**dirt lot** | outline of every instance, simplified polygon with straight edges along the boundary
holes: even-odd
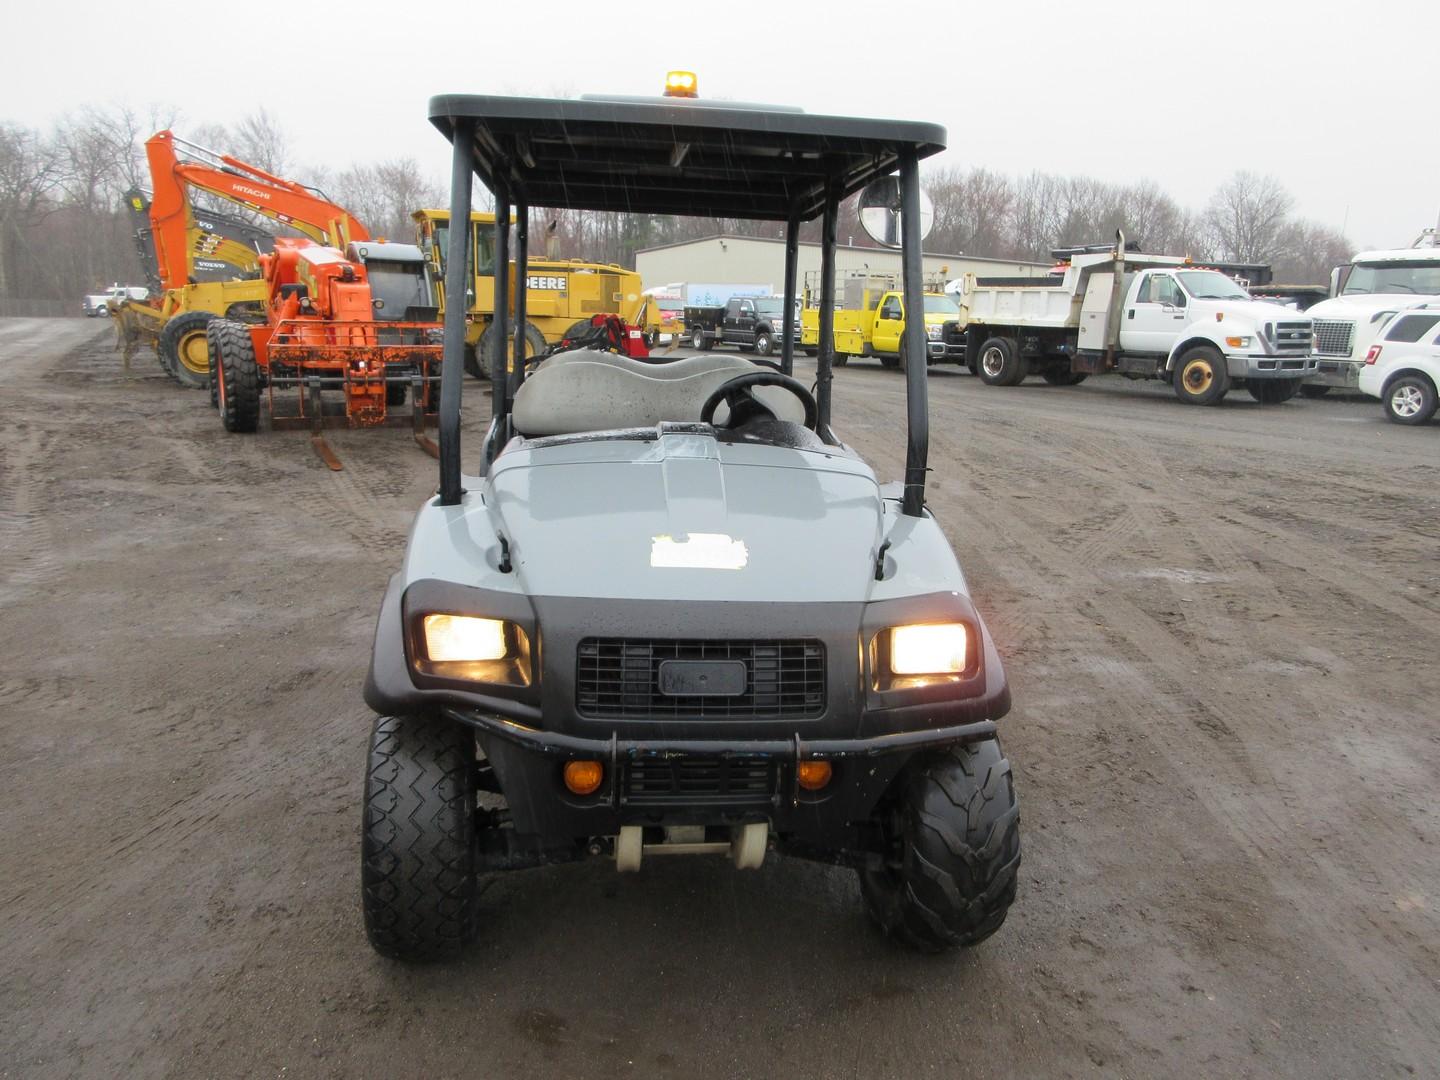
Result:
[[[457,963],[409,969],[376,958],[364,941],[358,905],[359,798],[369,717],[359,695],[375,611],[414,509],[434,486],[434,466],[400,430],[335,436],[346,471],[328,473],[299,433],[226,436],[200,393],[178,389],[147,358],[125,378],[104,326],[77,320],[0,320],[0,1076],[1216,1076],[1435,1076],[1440,1053],[1440,430],[1390,426],[1374,401],[1303,401],[1262,409],[1240,393],[1219,410],[1184,408],[1161,387],[1097,379],[1077,388],[990,389],[950,369],[933,375],[932,498],[1007,660],[1017,707],[1002,726],[1024,809],[1021,897],[1003,931],[975,952],[930,959],[895,950],[868,928],[847,872],[772,858],[760,873],[738,875],[717,861],[670,860],[623,879],[601,862],[514,875],[489,884],[484,938]],[[836,373],[838,426],[888,479],[899,475],[903,389],[895,373],[860,364]],[[474,460],[488,399],[468,394],[466,462]]]

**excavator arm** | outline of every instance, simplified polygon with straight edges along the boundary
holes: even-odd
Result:
[[[146,141],[146,152],[154,189],[149,210],[155,259],[164,289],[187,285],[197,236],[190,191],[202,191],[293,228],[321,244],[342,248],[350,241],[370,240],[368,230],[347,211],[313,190],[226,155],[214,153],[185,142],[166,129]]]

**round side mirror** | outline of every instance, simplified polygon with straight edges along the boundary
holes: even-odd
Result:
[[[872,182],[860,194],[857,210],[862,228],[871,239],[886,247],[897,248],[902,247],[900,181],[898,176],[888,176]],[[929,235],[933,225],[934,213],[932,202],[922,189],[919,194],[920,234],[922,240]]]

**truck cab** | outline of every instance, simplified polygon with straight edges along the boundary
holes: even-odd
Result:
[[[1366,354],[1398,312],[1440,301],[1440,247],[1432,246],[1362,252],[1332,274],[1332,298],[1310,308],[1317,370],[1304,387],[1308,396],[1319,396],[1334,388],[1358,392],[1360,373]]]
[[[843,362],[849,357],[878,357],[886,367],[898,367],[906,316],[902,293],[896,289],[880,290],[862,289],[857,304],[853,289],[847,291],[846,305],[835,312],[834,321],[835,347],[838,361]],[[944,331],[947,322],[954,323],[959,317],[959,305],[947,294],[926,292],[924,296],[927,364],[945,360],[964,360],[964,346],[946,338]],[[808,349],[813,348],[818,340],[819,308],[808,308],[802,313],[801,344]]]

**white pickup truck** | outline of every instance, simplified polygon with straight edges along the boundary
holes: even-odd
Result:
[[[1429,245],[1402,249],[1369,251],[1356,254],[1349,263],[1331,273],[1331,298],[1307,310],[1313,322],[1316,374],[1307,380],[1303,390],[1307,396],[1318,397],[1335,387],[1358,393],[1358,380],[1367,352],[1399,310],[1440,302],[1440,246],[1434,246],[1435,233],[1428,229],[1420,241]]]
[[[991,282],[968,275],[946,286],[959,302],[962,314],[950,334],[964,341],[967,365],[987,384],[1009,386],[1036,372],[1052,384],[1073,385],[1091,374],[1113,371],[1129,377],[1170,380],[1180,400],[1197,405],[1217,405],[1231,388],[1244,386],[1256,400],[1272,404],[1290,399],[1313,369],[1310,318],[1255,299],[1226,275],[1194,265],[1188,259],[1126,252],[1122,236],[1113,250],[1073,254],[1062,275],[1030,281],[1007,279]]]

